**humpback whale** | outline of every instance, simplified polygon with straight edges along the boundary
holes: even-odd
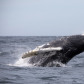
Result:
[[[72,58],[78,54],[83,52],[84,50],[84,33],[83,35],[79,35],[65,36],[61,37],[61,38],[50,42],[37,47],[33,50],[26,52],[28,53],[23,54],[22,58],[24,59],[25,58],[30,57],[29,61],[28,61],[29,63],[34,65],[36,66],[40,66],[44,67],[49,66],[49,67],[56,66],[58,67],[62,65],[60,64],[67,64]]]

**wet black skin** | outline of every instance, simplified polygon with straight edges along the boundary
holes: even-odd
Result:
[[[50,45],[44,45],[43,48],[54,47],[62,47],[62,50],[58,51],[56,51],[56,54],[52,56],[48,57],[40,56],[35,56],[31,57],[30,61],[29,62],[29,63],[34,64],[37,66],[44,66],[42,67],[51,66],[61,66],[57,64],[53,65],[55,64],[52,63],[57,61],[60,62],[64,64],[68,63],[73,57],[80,53],[84,51],[84,35],[74,35],[72,36],[65,36],[60,39],[52,41],[51,43],[50,41]],[[47,54],[46,52],[45,54]]]

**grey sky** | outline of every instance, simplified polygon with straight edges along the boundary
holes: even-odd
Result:
[[[56,36],[69,35],[80,34],[84,33],[84,0],[0,0],[0,36]]]

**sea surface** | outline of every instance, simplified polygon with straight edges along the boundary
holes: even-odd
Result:
[[[70,61],[69,60],[68,64],[62,67],[36,67],[28,63],[29,58],[23,60],[22,58],[21,58],[24,53],[35,48],[37,47],[35,46],[39,46],[53,40],[55,40],[61,37],[51,36],[8,36],[4,37],[6,36],[1,36],[0,39],[0,84],[84,84],[84,53],[82,53],[76,56]]]

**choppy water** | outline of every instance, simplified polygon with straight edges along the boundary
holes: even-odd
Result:
[[[71,60],[66,66],[60,67],[35,67],[27,63],[27,61],[29,58],[24,60],[22,59],[21,58],[23,54],[24,53],[29,50],[34,49],[35,47],[43,44],[53,40],[56,39],[58,39],[59,38],[54,36],[50,37],[51,36],[44,37],[46,36],[42,37],[25,37],[27,36],[21,37],[17,37],[17,36],[15,37],[0,37],[0,83],[3,84],[84,84],[84,53],[78,55]]]

